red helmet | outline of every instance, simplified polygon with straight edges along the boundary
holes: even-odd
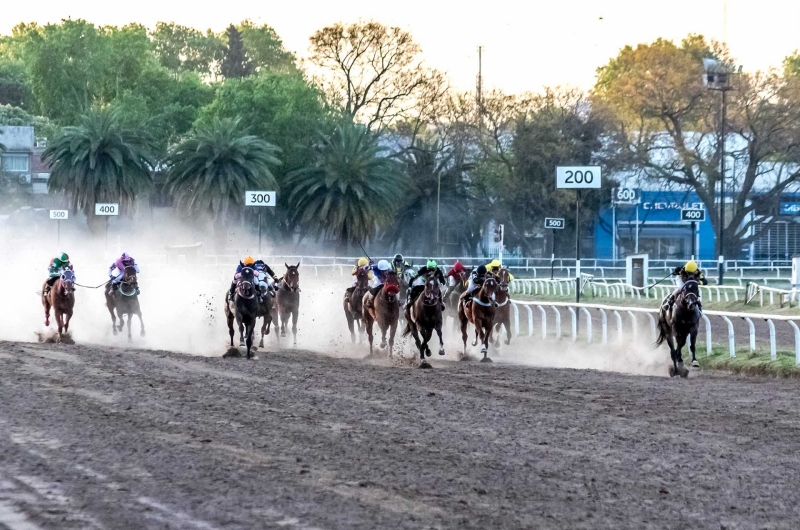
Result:
[[[463,271],[465,269],[464,268],[460,261],[456,261],[456,262],[454,265],[453,270],[458,273]]]

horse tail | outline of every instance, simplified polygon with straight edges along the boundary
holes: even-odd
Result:
[[[669,327],[666,321],[666,315],[663,310],[659,312],[658,329],[658,336],[654,344],[655,348],[656,347],[660,346],[666,339],[669,333]]]

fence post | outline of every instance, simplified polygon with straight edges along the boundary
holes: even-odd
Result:
[[[571,315],[572,319],[572,338],[573,342],[577,341],[577,316],[575,311],[572,307],[568,306],[567,307],[567,308]]]
[[[752,321],[749,317],[742,317],[748,324],[749,328],[750,344],[750,350],[751,352],[756,350],[755,339],[755,332],[754,325]]]
[[[727,316],[722,315],[723,320],[727,323],[728,328],[729,342],[729,351],[731,359],[736,357],[735,353],[735,349],[734,330],[732,323]]]
[[[800,329],[794,321],[788,320],[789,324],[793,327],[795,338],[795,345],[796,365],[800,365]]]
[[[648,312],[646,314],[649,318],[651,332],[653,336],[654,341],[656,337],[656,325],[655,320],[652,314]]]
[[[561,316],[559,311],[556,306],[551,306],[555,313],[555,332],[557,340],[560,340],[561,336]]]
[[[766,319],[769,328],[770,334],[770,357],[772,361],[777,360],[776,349],[776,344],[775,327],[773,321],[770,319]]]
[[[528,319],[528,337],[534,336],[533,335],[534,330],[533,317],[533,313],[531,307],[528,305],[523,306],[526,308]]]
[[[587,343],[592,343],[592,318],[587,308],[583,307],[579,309],[581,309],[587,317],[586,320],[587,339]]]
[[[543,340],[547,338],[546,312],[542,306],[538,305],[537,304],[538,310],[539,308],[541,314],[542,328],[542,338]]]
[[[711,326],[710,321],[706,315],[701,313],[703,319],[705,324],[706,346],[707,353],[707,357],[711,355],[712,351],[712,337]]]
[[[631,319],[632,323],[632,327],[634,340],[638,339],[638,322],[633,312],[631,311],[627,311]]]
[[[613,312],[616,318],[617,324],[617,328],[618,336],[617,338],[619,342],[623,342],[623,331],[622,318],[620,314],[617,310],[614,310]]]
[[[513,322],[514,328],[513,335],[516,337],[520,336],[519,335],[519,314],[518,309],[516,304],[513,303],[511,304],[514,315],[514,324]]]
[[[601,315],[601,323],[602,343],[607,345],[607,315],[604,309],[599,308]]]

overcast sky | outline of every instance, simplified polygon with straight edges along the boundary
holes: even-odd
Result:
[[[234,2],[199,0],[139,0],[128,2],[101,0],[42,0],[34,1],[4,0],[0,9],[0,32],[6,34],[20,21],[56,22],[63,18],[83,18],[98,24],[119,25],[135,21],[151,27],[158,21],[170,21],[203,29],[223,30],[227,24],[247,18],[274,26],[288,48],[302,57],[307,52],[308,38],[315,30],[334,22],[374,19],[385,24],[397,25],[411,32],[422,47],[426,63],[447,72],[455,85],[465,90],[474,87],[477,64],[477,45],[484,46],[484,85],[515,92],[555,85],[574,85],[587,88],[593,84],[596,68],[609,60],[624,45],[651,41],[660,36],[677,40],[692,32],[723,41],[724,0],[552,0],[496,0],[476,2],[469,0],[238,0]],[[749,71],[780,66],[782,59],[800,46],[800,2],[788,0],[727,0],[727,41],[734,57]]]

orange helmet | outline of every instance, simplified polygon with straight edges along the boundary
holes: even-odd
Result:
[[[254,258],[252,256],[248,256],[243,260],[243,264],[246,266],[250,266],[254,264],[255,262]]]

